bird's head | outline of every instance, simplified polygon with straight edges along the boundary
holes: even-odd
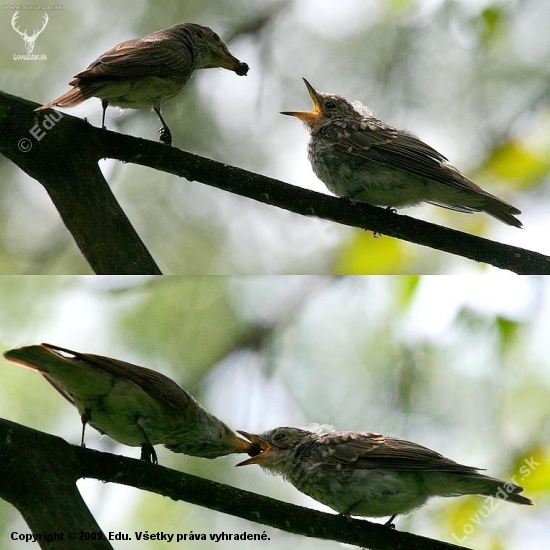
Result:
[[[289,111],[281,112],[281,114],[299,118],[309,129],[313,131],[329,122],[340,119],[356,118],[362,115],[351,103],[341,96],[334,94],[330,94],[316,91],[304,77],[303,79],[313,103],[313,108],[310,112],[296,111]]]
[[[242,438],[223,422],[205,411],[196,403],[196,408],[193,412],[198,414],[195,418],[187,420],[182,426],[178,426],[174,432],[166,436],[163,442],[167,448],[174,452],[209,459],[215,458],[235,453],[248,453],[251,457],[260,452],[259,446],[250,440]]]
[[[274,474],[285,474],[288,470],[294,457],[295,452],[300,445],[310,437],[312,433],[308,431],[296,428],[284,427],[280,427],[261,434],[253,434],[242,431],[237,432],[259,447],[259,452],[250,458],[238,464],[238,466],[257,464]]]
[[[210,28],[195,24],[184,24],[190,34],[193,46],[193,51],[197,54],[196,69],[219,68],[224,68],[232,71],[241,76],[247,75],[249,68],[247,64],[240,61],[230,53],[228,48],[219,36]]]

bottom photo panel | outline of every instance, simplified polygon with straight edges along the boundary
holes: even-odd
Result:
[[[206,277],[87,276],[23,277],[0,277],[0,549],[42,549],[291,548],[327,550],[341,548],[459,550],[546,550],[550,536],[550,279],[542,277],[318,276]]]

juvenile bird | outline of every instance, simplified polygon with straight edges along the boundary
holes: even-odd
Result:
[[[56,107],[73,107],[92,97],[101,98],[103,110],[102,128],[105,128],[105,112],[109,105],[132,109],[153,108],[163,125],[159,131],[160,141],[170,145],[172,141],[171,133],[161,114],[161,104],[177,96],[197,69],[224,68],[232,71],[241,76],[246,75],[249,69],[246,63],[241,62],[230,53],[226,45],[212,29],[194,23],[181,23],[166,29],[154,32],[137,39],[122,42],[100,56],[84,71],[77,74],[69,84],[74,87],[64,94],[35,110],[38,111]]]
[[[523,224],[513,215],[522,213],[518,209],[497,197],[486,192],[448,163],[448,159],[408,131],[400,131],[376,118],[370,113],[363,114],[361,107],[353,104],[338,95],[318,92],[304,79],[313,104],[312,112],[282,112],[281,114],[297,117],[305,124],[310,133],[308,156],[314,172],[335,195],[374,205],[400,208],[425,202],[461,212],[485,212],[505,223],[519,228]]]
[[[516,484],[479,474],[477,468],[459,464],[421,445],[400,439],[371,432],[333,432],[320,434],[296,428],[280,427],[258,435],[240,431],[238,432],[260,447],[261,453],[236,465],[258,464],[269,473],[282,476],[300,491],[344,515],[351,515],[375,517],[392,516],[386,525],[391,525],[396,515],[408,513],[422,506],[431,496],[457,496],[469,494],[486,495],[520,504],[532,505],[532,501],[520,494],[524,489]]]
[[[52,386],[79,410],[82,422],[82,436],[81,443],[84,447],[84,428],[88,424],[117,441],[128,446],[142,446],[141,459],[150,462],[159,463],[153,445],[163,444],[171,451],[204,458],[214,458],[232,453],[259,452],[259,447],[242,439],[224,423],[203,409],[193,397],[169,378],[155,371],[112,358],[89,354],[83,354],[49,344],[41,344],[7,351],[3,354],[8,360],[40,372]]]

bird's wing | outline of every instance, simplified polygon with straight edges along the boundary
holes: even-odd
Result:
[[[84,366],[101,371],[115,377],[127,380],[139,386],[147,393],[177,410],[187,408],[190,403],[195,403],[194,398],[169,378],[162,374],[147,368],[107,357],[90,354],[84,354],[49,344],[41,344],[46,348],[58,356],[75,365]],[[58,386],[49,381],[62,393]]]
[[[86,70],[75,75],[75,79],[83,79],[103,77],[112,78],[129,78],[153,76],[163,78],[176,77],[189,78],[193,72],[194,66],[193,52],[180,41],[166,38],[162,40],[142,39],[136,39],[123,42],[106,52],[91,64]]]
[[[444,471],[477,472],[477,468],[462,465],[444,457],[440,454],[418,444],[396,438],[388,437],[372,432],[344,432],[339,434],[326,434],[321,437],[321,442],[327,445],[315,446],[322,455],[322,461],[329,469],[389,469],[397,471],[422,471],[433,470]]]
[[[459,190],[479,192],[485,194],[481,189],[448,163],[446,157],[408,132],[399,132],[394,128],[374,118],[363,122],[348,123],[343,133],[340,129],[339,136],[334,141],[336,147],[349,154],[361,157],[367,160],[376,162],[431,180],[443,183]]]

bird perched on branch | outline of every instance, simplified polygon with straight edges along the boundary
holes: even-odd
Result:
[[[117,45],[103,54],[84,71],[77,74],[69,84],[73,89],[35,110],[39,111],[55,107],[73,107],[92,97],[101,98],[103,107],[102,128],[105,128],[105,112],[109,105],[132,109],[152,108],[157,114],[162,124],[159,134],[161,143],[171,144],[172,138],[171,133],[161,114],[161,104],[177,96],[197,69],[224,68],[232,71],[241,76],[246,75],[249,69],[246,63],[241,62],[230,53],[226,45],[212,29],[192,23],[181,23],[166,29],[157,31],[138,39],[128,40]]]
[[[509,225],[520,228],[522,224],[514,215],[522,213],[518,209],[497,197],[486,192],[452,166],[443,155],[407,131],[400,131],[376,118],[369,112],[363,113],[361,106],[349,102],[339,95],[318,92],[304,79],[308,91],[313,103],[313,110],[309,112],[287,111],[280,114],[297,117],[305,124],[310,133],[308,156],[314,172],[335,195],[374,205],[400,208],[425,202],[461,212],[484,212]]]
[[[259,447],[242,439],[224,423],[203,409],[193,397],[169,378],[155,371],[112,358],[89,354],[83,354],[49,344],[41,344],[7,351],[3,354],[8,360],[40,372],[64,397],[78,409],[82,422],[82,445],[84,445],[84,428],[88,424],[117,441],[128,446],[142,446],[141,459],[157,464],[157,457],[153,445],[163,444],[171,451],[204,458],[214,458],[232,453],[259,452]]]
[[[391,525],[396,515],[408,513],[422,506],[431,496],[457,496],[471,494],[486,495],[520,504],[531,505],[533,501],[519,494],[524,490],[516,484],[480,474],[477,468],[459,464],[419,444],[370,432],[333,432],[320,434],[296,428],[280,427],[258,435],[242,431],[238,432],[260,448],[260,453],[238,464],[242,465],[257,464],[269,473],[282,476],[300,491],[344,515],[377,517],[392,516],[386,525]]]

